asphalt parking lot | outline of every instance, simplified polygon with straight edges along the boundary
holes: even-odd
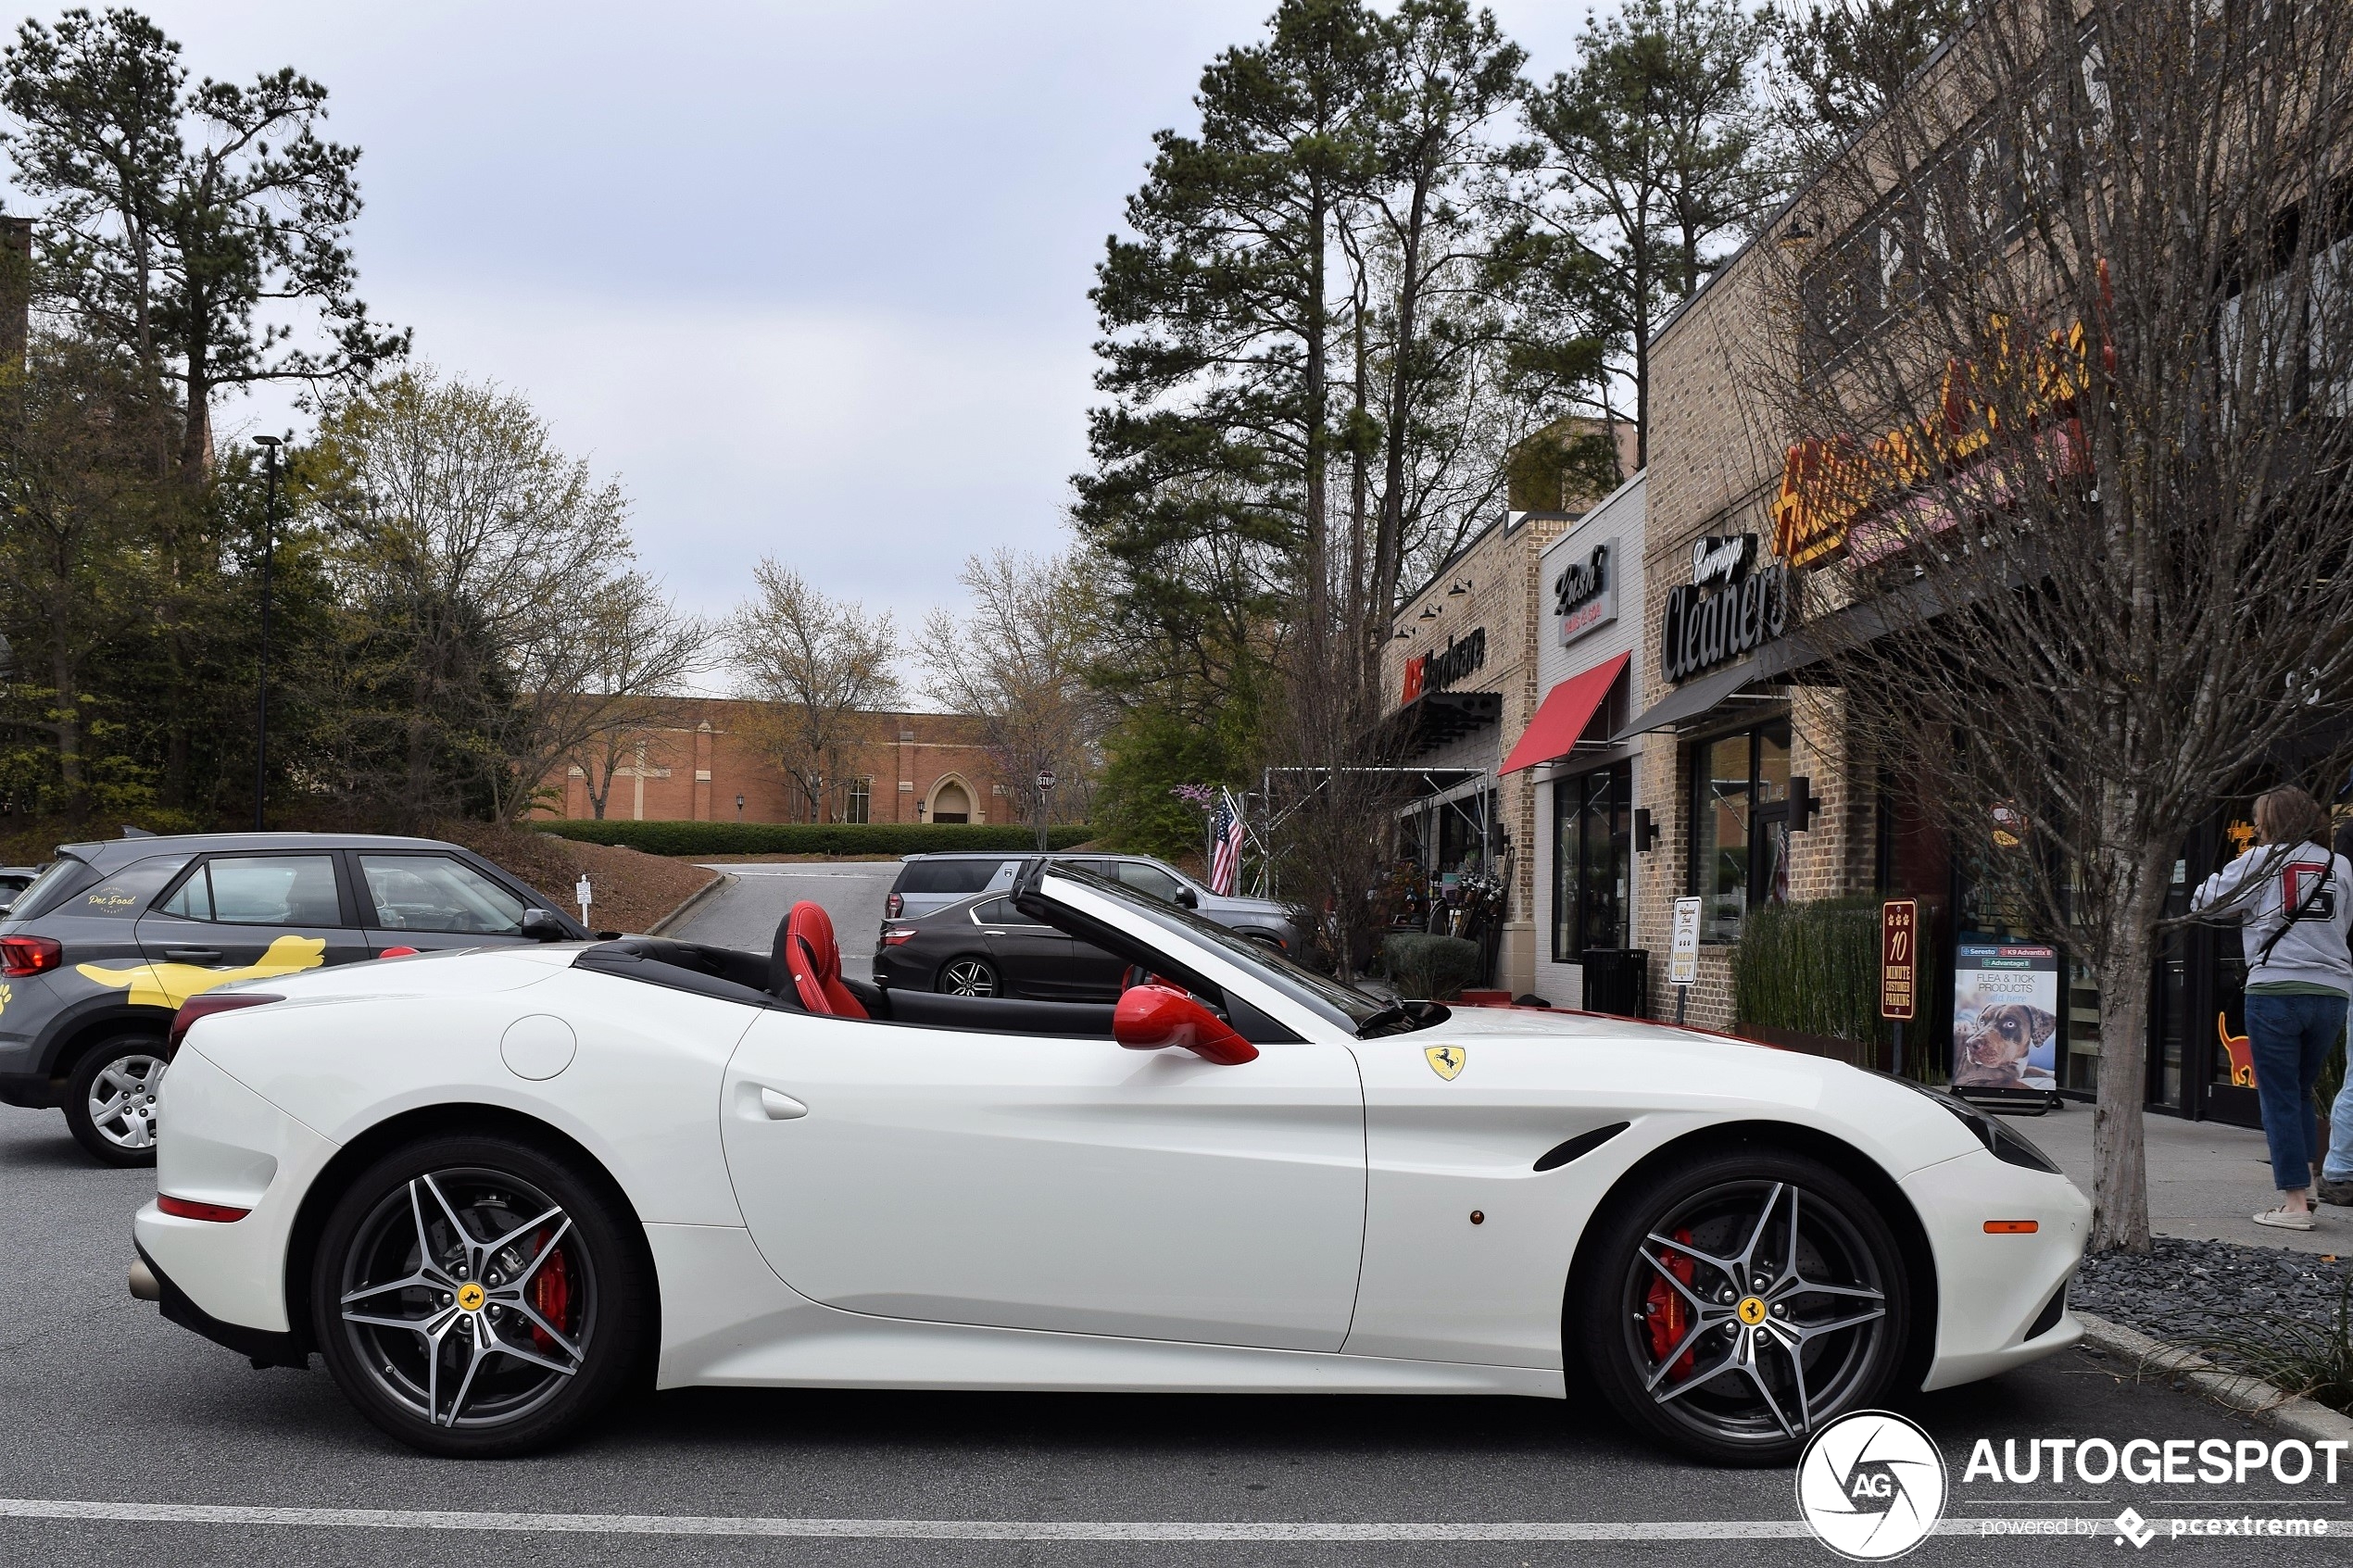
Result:
[[[897,860],[807,863],[732,863],[712,865],[736,880],[709,897],[668,935],[678,939],[764,953],[771,949],[776,929],[797,901],[809,898],[824,908],[834,923],[848,972],[864,979],[887,895],[900,868]]]
[[[506,1563],[684,1562],[1126,1564],[1677,1562],[1729,1549],[1742,1562],[1832,1562],[1811,1539],[1760,1535],[1796,1528],[1789,1473],[1700,1471],[1639,1447],[1605,1415],[1549,1401],[674,1391],[626,1409],[579,1446],[525,1461],[472,1463],[425,1459],[388,1441],[348,1409],[323,1372],[256,1371],[127,1297],[128,1223],[153,1178],[88,1165],[55,1113],[0,1109],[0,1562],[390,1563],[488,1558]],[[1942,1443],[1956,1481],[1952,1517],[2110,1517],[2128,1500],[2148,1514],[2183,1489],[1962,1487],[1960,1468],[1975,1439],[2091,1435],[2244,1439],[2257,1429],[2167,1386],[2120,1379],[2114,1365],[2071,1353],[1984,1386],[1914,1399],[1906,1407]],[[2116,1561],[2105,1534],[2070,1539],[1934,1538],[1915,1558],[1942,1563]],[[2353,1532],[2346,1489],[2258,1486],[2197,1501],[2328,1517]],[[2150,1546],[2220,1562],[2342,1555],[2337,1544],[2166,1543]],[[170,1523],[152,1517],[157,1505],[366,1512]],[[1663,1540],[1531,1538],[1631,1521],[1666,1526]],[[95,1518],[30,1517],[63,1500],[96,1504]],[[612,1515],[692,1517],[687,1525],[614,1522]],[[829,1520],[827,1537],[774,1536]]]

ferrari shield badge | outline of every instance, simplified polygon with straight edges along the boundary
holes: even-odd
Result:
[[[1460,1074],[1466,1063],[1466,1053],[1463,1047],[1448,1045],[1425,1047],[1425,1057],[1433,1071],[1443,1080],[1451,1081]]]

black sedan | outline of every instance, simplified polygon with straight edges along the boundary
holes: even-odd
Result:
[[[1069,1001],[1110,1002],[1118,999],[1124,961],[1021,914],[1003,893],[991,893],[960,901],[921,917],[885,922],[874,961],[874,983],[888,989],[935,991],[954,995]]]

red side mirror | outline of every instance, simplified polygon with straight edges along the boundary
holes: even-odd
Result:
[[[1257,1059],[1259,1049],[1185,992],[1158,985],[1134,985],[1121,995],[1114,1012],[1114,1035],[1119,1045],[1128,1049],[1155,1050],[1174,1047],[1188,1049],[1208,1060],[1224,1065],[1239,1065]]]

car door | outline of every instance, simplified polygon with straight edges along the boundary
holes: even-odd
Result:
[[[401,946],[422,951],[503,945],[519,941],[526,897],[454,856],[432,851],[349,851],[371,951]]]
[[[336,856],[328,850],[299,853],[223,853],[200,859],[136,923],[137,939],[155,984],[175,1008],[188,997],[234,980],[295,972],[372,957],[337,874]]]
[[[1064,933],[1027,919],[1014,909],[1009,898],[997,897],[975,908],[971,917],[1001,977],[1008,996],[1065,1000],[1073,991],[1070,975],[1073,942]]]
[[[1220,1066],[1181,1050],[1129,1051],[1106,1039],[1053,1038],[818,1017],[778,1010],[757,1019],[732,1060],[720,1110],[728,1166],[753,1237],[777,1273],[804,1296],[849,1311],[921,1321],[1309,1350],[1335,1350],[1346,1336],[1356,1288],[1364,1221],[1363,1098],[1353,1055],[1338,1042],[1270,1044],[1249,1064]]]

